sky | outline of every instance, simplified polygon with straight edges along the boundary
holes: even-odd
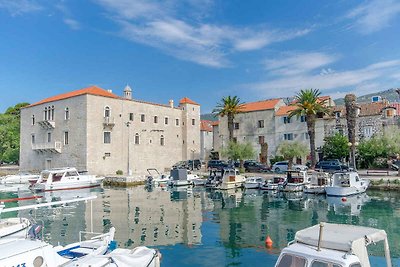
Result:
[[[309,0],[305,1],[291,0],[162,0],[0,0],[0,112],[4,112],[6,108],[20,102],[34,103],[44,98],[93,85],[112,90],[116,94],[122,96],[123,89],[128,83],[133,90],[133,98],[146,101],[167,104],[169,99],[177,101],[187,96],[201,105],[202,113],[210,113],[223,96],[236,95],[244,102],[257,101],[270,98],[291,97],[301,89],[314,88],[320,89],[323,95],[329,95],[335,99],[350,93],[361,95],[388,89],[400,87],[400,0]]]

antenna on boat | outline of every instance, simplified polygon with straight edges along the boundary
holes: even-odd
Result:
[[[319,236],[318,240],[318,244],[317,251],[321,251],[321,246],[322,236],[323,232],[324,222],[320,222]]]

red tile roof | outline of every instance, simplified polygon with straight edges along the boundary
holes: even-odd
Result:
[[[288,115],[291,111],[296,109],[298,107],[294,106],[283,106],[279,108],[275,114],[277,116],[283,116]]]
[[[212,125],[213,121],[205,120],[201,120],[200,129],[202,131],[212,132]]]
[[[318,100],[322,103],[329,105],[330,103],[330,101],[328,101],[332,98],[329,96],[322,96],[318,97]],[[294,100],[290,102],[290,105],[294,104],[298,101],[296,100]]]
[[[218,126],[219,125],[219,121],[214,121],[210,124],[213,126]]]
[[[257,111],[274,109],[275,107],[281,99],[270,99],[268,100],[264,100],[255,102],[251,102],[243,104],[240,111],[245,112]]]
[[[74,91],[61,94],[47,98],[40,101],[32,104],[27,107],[29,107],[38,105],[46,103],[65,99],[73,97],[87,94],[100,96],[114,98],[119,98],[118,96],[99,87],[95,86],[85,88]]]
[[[186,104],[199,105],[199,104],[186,97],[185,97],[181,99],[179,103],[180,104]]]

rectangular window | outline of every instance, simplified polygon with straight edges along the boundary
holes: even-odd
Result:
[[[64,145],[68,145],[69,143],[69,132],[67,131],[65,132],[64,133]]]
[[[234,123],[234,129],[239,129],[239,123]]]
[[[105,152],[104,157],[111,157],[111,153],[109,152]]]
[[[139,144],[140,140],[139,134],[135,134],[134,141],[135,144]]]
[[[164,136],[161,136],[160,141],[160,145],[163,146],[165,145],[165,141]]]
[[[111,142],[111,132],[104,132],[103,135],[103,140],[104,144],[110,144]]]
[[[154,116],[154,123],[158,123],[158,116]]]
[[[51,142],[51,133],[49,133],[51,132],[47,133],[47,142]]]
[[[283,120],[284,124],[292,123],[291,122],[291,118],[290,118],[286,116],[282,118],[284,119]]]
[[[284,140],[293,140],[293,133],[287,133],[289,134],[284,134]]]
[[[176,119],[176,126],[179,126],[179,119]]]
[[[141,122],[145,122],[145,114],[141,114]]]
[[[133,113],[129,113],[129,121],[133,121],[134,119],[134,114]]]
[[[164,121],[165,125],[168,125],[168,117],[165,117]]]
[[[33,133],[31,136],[31,143],[34,144],[35,144],[35,136]]]
[[[259,145],[260,144],[264,144],[265,140],[265,137],[263,136],[258,136]]]
[[[264,128],[264,120],[259,120],[258,123],[258,128]]]
[[[306,122],[306,116],[302,115],[300,118],[301,123],[302,122]]]
[[[192,119],[192,125],[195,125],[195,119]]]
[[[304,134],[303,132],[304,139],[307,140],[309,139],[309,136],[307,132],[305,132]]]

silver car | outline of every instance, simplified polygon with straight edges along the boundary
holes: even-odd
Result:
[[[288,169],[288,162],[286,161],[280,161],[282,162],[277,162],[273,165],[271,169],[275,172],[279,173],[280,172],[286,172]],[[300,171],[304,171],[308,170],[308,167],[304,165],[297,164],[293,164],[292,166],[292,170]]]

